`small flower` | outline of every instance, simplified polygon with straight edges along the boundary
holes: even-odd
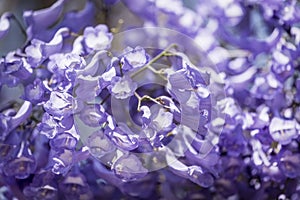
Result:
[[[108,29],[106,25],[101,24],[93,28],[94,27],[89,27],[85,28],[83,35],[84,37],[83,43],[84,43],[86,51],[90,53],[90,52],[102,50],[109,48],[113,37],[112,34],[113,33],[108,32]]]
[[[279,164],[279,168],[287,177],[291,178],[295,178],[299,176],[300,176],[300,170],[299,166],[300,162],[300,154],[298,153],[293,153],[289,151],[285,151],[287,152],[284,152],[280,159]]]
[[[0,39],[6,35],[8,33],[10,25],[9,18],[11,17],[11,13],[5,12],[7,13],[2,14],[2,15],[0,19]]]
[[[25,187],[23,191],[24,195],[29,198],[36,199],[55,200],[59,199],[58,198],[58,189],[57,184],[55,179],[55,175],[51,172],[47,171],[42,171],[42,172],[35,174],[35,175],[31,184],[30,185]]]
[[[111,83],[108,87],[109,90],[115,98],[120,99],[125,99],[133,95],[135,91],[137,88],[137,83],[133,82],[131,78],[129,76],[126,76],[122,77],[114,77],[111,82]]]
[[[271,121],[269,126],[269,130],[270,134],[274,140],[278,142],[283,145],[289,144],[291,141],[299,136],[299,124],[295,121],[297,120],[286,120],[278,117],[274,117]]]
[[[100,158],[109,153],[113,152],[116,148],[112,142],[109,138],[109,137],[104,134],[102,130],[99,130],[90,135],[87,140],[87,145],[91,154],[96,157],[99,158]]]
[[[51,55],[58,53],[62,50],[63,46],[64,39],[68,36],[70,35],[70,30],[67,28],[60,28],[55,34],[52,39],[48,42],[46,42],[36,39],[31,40],[31,45],[27,46],[25,50],[25,52],[27,56],[27,60],[31,65],[35,67],[39,65]]]
[[[125,72],[126,71],[144,66],[148,61],[149,57],[143,48],[138,46],[134,48],[128,47],[124,50],[124,56],[123,54],[121,60],[122,68]]]
[[[275,51],[273,54],[274,60],[272,64],[272,71],[275,75],[277,79],[278,80],[283,83],[290,77],[294,74],[294,67],[292,62],[290,58],[282,53],[278,52],[280,51]]]
[[[67,54],[61,53],[57,53],[59,54],[54,54],[49,57],[50,61],[49,60],[48,67],[49,71],[55,74],[65,78],[69,81],[74,81],[76,77],[76,70],[80,70],[84,68],[86,65],[85,60],[80,56],[76,54],[72,53],[65,53]]]
[[[82,111],[80,112],[79,117],[85,124],[91,127],[98,127],[104,123],[108,121],[108,115],[102,105],[96,104],[98,105],[92,106],[88,106],[84,107]]]
[[[173,115],[172,113],[167,111],[159,105],[154,105],[150,108],[151,114],[151,118],[150,116],[151,123],[150,121],[149,127],[150,127],[157,132],[169,130],[172,127],[173,123]]]
[[[74,171],[69,172],[59,184],[59,187],[61,191],[62,191],[66,198],[66,199],[91,199],[91,195],[88,197],[83,198],[85,197],[83,195],[89,192],[89,186],[86,179],[84,175],[74,170]]]
[[[67,149],[74,150],[76,146],[77,142],[77,139],[70,134],[71,133],[65,132],[63,133],[57,134],[54,138],[50,140],[50,144],[51,148],[56,149]]]
[[[21,80],[25,80],[29,78],[32,74],[33,73],[33,69],[31,65],[27,62],[25,58],[16,56],[17,52],[10,52],[5,58],[4,68],[5,68],[3,72],[7,75],[11,75]]]
[[[131,181],[142,178],[143,177],[147,174],[148,170],[145,168],[143,166],[141,162],[138,158],[138,157],[132,154],[128,154],[130,155],[124,155],[119,158],[113,165],[113,168],[116,175],[120,178],[125,181]]]
[[[36,164],[35,159],[27,145],[22,142],[18,151],[17,155],[6,163],[5,164],[3,168],[4,173],[8,176],[14,176],[19,179],[24,179],[28,177],[31,173],[33,173],[36,167]]]
[[[49,155],[50,162],[50,166],[52,166],[52,172],[55,174],[66,174],[71,168],[73,164],[74,160],[73,151],[74,153],[74,151],[66,149],[61,149],[59,150],[50,152],[50,157]]]
[[[33,103],[33,104],[37,104],[41,102],[46,100],[46,98],[45,94],[47,90],[46,88],[40,79],[36,79],[33,83],[26,86],[24,94],[24,99],[29,101]]]
[[[127,125],[123,123],[119,123],[119,126],[111,130],[110,128],[107,128],[105,134],[108,135],[108,136],[115,145],[122,149],[129,151],[137,148],[138,146],[138,141],[135,135],[134,134]]]
[[[73,97],[69,94],[65,92],[63,92],[53,91],[52,93],[51,91],[50,99],[44,104],[44,108],[46,111],[47,112],[57,118],[60,119],[63,117],[67,117],[73,114]]]

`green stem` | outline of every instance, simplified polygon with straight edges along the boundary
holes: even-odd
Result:
[[[148,68],[155,62],[162,57],[172,48],[178,45],[175,44],[172,44],[167,47],[167,48],[157,55],[152,59],[144,66],[140,69],[131,75],[131,79],[132,78],[141,72]]]

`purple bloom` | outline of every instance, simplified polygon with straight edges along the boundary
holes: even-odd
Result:
[[[55,176],[53,173],[45,171],[42,172],[37,174],[36,174],[33,179],[32,183],[28,186],[24,188],[24,195],[29,198],[43,199],[50,200],[57,200],[58,198],[58,189],[57,184],[55,180]]]
[[[49,57],[50,61],[49,60],[48,67],[49,71],[55,74],[55,75],[59,75],[64,78],[65,78],[69,81],[75,81],[76,75],[76,70],[82,70],[85,66],[86,65],[85,61],[82,57],[78,55],[73,53],[69,53],[63,54],[64,53],[60,53],[58,54],[54,54]]]
[[[105,0],[105,2],[104,0],[105,4],[110,5],[112,5],[118,2],[120,0]]]
[[[63,190],[64,196],[65,194],[66,199],[92,199],[92,194],[88,194],[89,192],[89,186],[86,179],[84,175],[80,173],[75,171],[70,171],[59,184],[59,187],[62,192]]]
[[[84,36],[84,40],[83,40],[85,48],[86,51],[90,53],[90,52],[102,50],[109,48],[113,37],[112,34],[113,33],[108,32],[108,29],[106,25],[104,25],[100,24],[94,28],[93,27],[89,27],[85,28],[83,36]]]
[[[125,150],[129,151],[137,148],[138,146],[138,141],[135,134],[134,136],[134,134],[126,124],[122,123],[120,123],[118,127],[117,127],[112,130],[109,128],[107,128],[105,133],[106,133],[111,140],[118,147]]]
[[[277,81],[277,80],[272,74],[268,74],[264,76],[257,76],[255,79],[254,84],[250,91],[254,95],[258,98],[262,98],[267,100],[270,99],[274,98],[274,97],[279,89],[282,87],[281,83]]]
[[[283,82],[287,79],[293,75],[294,71],[294,67],[289,57],[277,51],[273,52],[274,60],[272,67],[272,71],[275,75],[277,79],[281,82]]]
[[[2,143],[1,141],[0,146],[0,157],[1,159],[0,163],[0,167],[3,167],[3,163],[4,165],[5,163],[13,158],[16,151],[18,150],[16,145],[10,144],[5,144],[9,142],[6,141],[6,143]]]
[[[149,58],[149,56],[148,56],[143,48],[138,46],[134,48],[128,47],[124,50],[124,53],[120,61],[122,66],[121,66],[124,71],[127,71],[132,69],[139,68],[143,66],[148,62]]]
[[[207,172],[201,167],[196,165],[188,166],[185,164],[179,161],[172,155],[167,155],[166,159],[168,163],[169,166],[174,173],[179,175],[190,180],[195,183],[203,187],[208,187],[212,185],[214,181],[214,179],[212,175],[208,172]]]
[[[108,136],[106,136],[102,130],[99,130],[90,135],[87,140],[87,145],[91,154],[97,158],[100,158],[106,155],[115,151],[116,149],[116,148]]]
[[[31,40],[31,45],[27,46],[25,50],[26,53],[28,62],[34,66],[38,66],[39,65],[52,54],[58,53],[62,50],[63,46],[63,41],[66,37],[70,35],[70,32],[68,28],[60,28],[55,34],[52,39],[48,42],[46,42],[36,39]]]
[[[224,149],[230,156],[237,156],[243,153],[247,144],[244,136],[242,130],[243,132],[241,125],[237,125],[235,128],[229,129],[225,129],[224,131],[220,136],[220,144]]]
[[[0,19],[0,39],[6,35],[8,33],[10,25],[9,18],[10,18],[12,14],[7,12],[3,14],[2,15]]]
[[[125,99],[133,95],[135,91],[137,88],[137,83],[133,82],[131,78],[129,76],[126,76],[122,77],[114,77],[111,82],[111,83],[108,87],[109,90],[115,98],[120,99]]]
[[[78,75],[78,76],[82,75],[86,77],[92,76],[92,77],[100,75],[104,76],[103,74],[113,69],[114,71],[115,69],[116,68],[112,67],[108,69],[107,70],[107,66],[114,62],[114,58],[112,58],[109,56],[109,52],[105,50],[101,50],[103,51],[99,51],[92,56],[91,58],[87,59],[89,62],[85,61],[88,63],[83,69],[77,71]],[[81,55],[80,53],[76,52],[77,50],[75,46],[76,45],[75,43],[77,42],[74,42],[73,52],[74,54],[78,54]],[[116,75],[111,75],[114,76]]]
[[[56,134],[60,132],[63,132],[64,128],[60,126],[59,121],[57,120],[52,116],[45,112],[42,118],[42,122],[39,124],[38,129],[40,132],[40,134],[44,135],[49,138],[51,139],[51,138],[55,137]]]
[[[33,71],[32,66],[27,62],[25,58],[21,58],[15,55],[18,53],[14,52],[10,52],[5,58],[4,68],[5,66],[4,72],[5,74],[14,76],[19,79],[21,80],[25,80],[29,78],[31,75]]]
[[[81,100],[86,102],[89,101],[93,101],[97,95],[98,83],[98,81],[99,77],[85,76],[79,75],[76,80],[76,84],[75,82],[76,88],[75,92],[77,100]]]
[[[114,77],[115,79],[116,77],[116,69],[113,67],[111,67],[111,68],[104,72],[99,79],[98,86],[99,84],[99,92],[103,91],[101,90],[103,89],[110,85]]]
[[[286,120],[278,117],[274,117],[271,121],[269,126],[269,130],[270,134],[274,140],[278,142],[283,145],[289,144],[292,140],[298,137],[299,133],[299,124],[294,120]]]
[[[115,163],[113,164],[112,168],[113,168],[115,173],[118,177],[124,181],[131,181],[142,178],[143,177],[147,174],[148,170],[145,168],[143,166],[140,160],[135,155],[131,154],[127,155],[124,155],[117,159]]]
[[[153,130],[157,132],[169,130],[172,126],[173,120],[173,115],[172,113],[167,111],[162,107],[159,105],[153,105],[150,109],[151,113],[151,117],[150,118],[151,122],[149,123],[149,127],[153,129]]]
[[[300,89],[299,72],[300,56],[299,2],[292,0],[284,2],[277,0],[224,1],[162,0],[123,0],[123,5],[113,6],[115,0],[94,1],[88,0],[84,4],[57,0],[51,7],[36,11],[25,11],[23,15],[27,33],[26,43],[18,49],[10,50],[13,46],[6,46],[10,52],[0,58],[0,173],[0,199],[168,199],[279,199],[297,199],[300,193],[299,172]],[[0,19],[0,36],[1,40],[9,31],[13,19],[16,25],[23,24],[7,11]],[[142,29],[131,29],[140,25]],[[123,50],[117,48],[131,46]],[[199,50],[198,45],[206,52]]]
[[[50,159],[49,163],[52,168],[52,172],[55,174],[66,174],[71,168],[73,164],[74,160],[73,152],[72,150],[64,149],[59,149],[61,150],[49,152],[51,153],[50,154],[49,159]]]
[[[27,144],[24,144],[24,142],[22,142],[16,156],[14,157],[6,163],[5,164],[3,168],[4,173],[8,176],[14,176],[19,179],[24,179],[28,177],[31,173],[33,173],[36,167],[35,159],[32,154],[30,149],[29,149]]]
[[[289,151],[285,151],[287,152],[284,152],[279,161],[279,167],[283,174],[284,173],[287,177],[291,178],[295,178],[300,176],[300,171],[299,167],[300,161],[300,154],[298,153],[293,153]]]
[[[77,139],[71,134],[67,132],[62,133],[58,134],[54,137],[54,138],[50,140],[50,144],[51,148],[56,149],[67,149],[74,150],[76,146],[77,142]]]
[[[48,91],[40,79],[36,79],[33,83],[26,86],[24,94],[24,99],[31,102],[31,103],[36,104],[37,104],[46,100],[46,94],[44,94]]]
[[[277,44],[281,37],[282,33],[281,29],[271,27],[271,25],[266,23],[266,22],[261,15],[256,9],[251,9],[245,8],[246,14],[243,16],[244,20],[242,19],[239,24],[232,27],[227,27],[227,23],[222,22],[222,18],[219,18],[221,26],[218,31],[220,36],[227,41],[227,42],[237,46],[242,49],[246,49],[252,51],[256,55],[262,52],[268,52]],[[261,26],[269,27],[265,29],[261,29]],[[271,33],[267,32],[271,28]],[[250,23],[253,26],[249,26]],[[235,34],[232,33],[235,32]]]
[[[5,139],[12,130],[13,130],[26,120],[30,115],[32,111],[32,105],[29,101],[25,101],[18,111],[14,116],[7,116],[0,113],[0,131],[1,129],[0,136],[0,140],[5,140]]]
[[[69,94],[65,92],[52,91],[49,100],[44,104],[44,108],[48,113],[52,115],[56,118],[58,119],[62,119],[63,117],[67,117],[71,115],[72,115],[74,106],[73,105],[73,97]]]
[[[296,95],[295,100],[296,102],[300,102],[300,79],[298,79],[294,82],[296,82]]]
[[[108,115],[105,111],[104,107],[102,105],[98,105],[98,104],[94,106],[88,106],[83,108],[83,109],[79,114],[80,119],[87,125],[93,127],[99,127],[99,126],[103,125],[103,123],[107,122],[108,118]]]

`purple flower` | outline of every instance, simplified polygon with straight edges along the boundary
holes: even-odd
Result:
[[[27,46],[25,50],[27,57],[28,62],[34,66],[38,66],[39,65],[52,54],[58,53],[62,50],[63,46],[63,42],[66,37],[70,35],[70,32],[68,28],[60,28],[55,34],[52,39],[48,42],[46,42],[36,39],[31,40],[31,45]]]
[[[124,71],[127,71],[132,69],[139,68],[143,66],[148,62],[149,58],[149,57],[146,53],[146,52],[143,48],[138,46],[134,48],[128,47],[124,50],[124,53],[120,61],[122,66],[121,66]]]
[[[4,62],[5,61],[4,65],[5,69],[4,68],[4,73],[8,75],[11,75],[21,80],[25,80],[29,78],[33,72],[32,66],[27,62],[25,58],[16,56],[17,52],[10,52],[5,58]]]
[[[103,89],[110,85],[114,78],[120,79],[116,77],[116,69],[113,67],[111,67],[111,68],[104,72],[99,79],[98,83],[99,87],[99,92],[98,90],[99,94],[102,90]]]
[[[115,98],[120,99],[125,99],[133,95],[135,91],[137,88],[137,83],[133,82],[131,78],[129,76],[126,76],[122,77],[114,77],[111,82],[111,83],[108,87],[109,90]]]
[[[300,102],[300,79],[298,79],[295,81],[296,89],[296,93],[295,100],[296,102]]]
[[[142,178],[143,177],[147,174],[148,170],[147,169],[143,167],[142,163],[135,155],[131,154],[127,155],[123,155],[115,161],[112,167],[113,168],[115,173],[118,177],[124,181],[131,181]]]
[[[1,141],[0,146],[0,156],[1,160],[0,163],[0,167],[3,167],[3,163],[4,164],[8,161],[12,159],[14,157],[14,153],[18,150],[16,145],[10,144],[9,143],[7,140],[6,143],[2,143]]]
[[[49,57],[50,61],[49,60],[48,67],[49,71],[66,79],[69,81],[75,81],[76,77],[76,70],[82,70],[85,66],[86,64],[84,59],[80,56],[76,54],[72,53],[67,53],[65,54],[61,53],[57,53],[59,54],[54,54]]]
[[[172,153],[167,153],[166,159],[168,163],[169,166],[174,173],[179,175],[190,180],[195,183],[203,187],[208,187],[212,185],[214,181],[214,179],[212,175],[208,172],[207,172],[201,167],[196,165],[188,166],[175,158],[174,155],[167,155]]]
[[[40,132],[40,134],[44,135],[49,138],[51,139],[51,138],[55,137],[56,134],[60,132],[63,132],[64,128],[60,126],[59,121],[57,120],[52,116],[47,113],[44,113],[42,120],[38,127],[38,129]]]
[[[172,113],[167,111],[162,107],[159,105],[154,105],[150,108],[151,114],[150,121],[151,121],[148,126],[157,132],[169,130],[172,127],[173,123],[173,115]]]
[[[108,136],[106,136],[102,130],[99,130],[90,135],[87,140],[87,145],[91,154],[97,158],[100,158],[106,155],[115,151],[116,149],[116,148],[113,143]]]
[[[286,80],[287,79],[292,76],[294,72],[294,68],[293,63],[292,63],[290,58],[282,53],[278,52],[280,51],[275,51],[273,54],[274,59],[272,67],[272,71],[275,75],[277,79],[281,82],[285,82]]]
[[[46,94],[44,94],[48,91],[40,79],[36,79],[33,83],[26,86],[24,94],[24,99],[31,102],[33,104],[37,104],[46,100]]]
[[[89,193],[89,186],[86,179],[84,175],[74,170],[74,171],[69,172],[59,184],[59,187],[62,192],[63,192],[66,199],[92,199],[92,194]]]
[[[230,129],[225,129],[223,133],[220,136],[220,144],[225,150],[229,155],[233,156],[237,156],[243,153],[247,144],[245,138],[243,134],[243,130],[241,126],[242,125],[238,125],[234,128]]]
[[[49,157],[49,163],[52,169],[52,172],[55,174],[65,174],[72,168],[74,160],[73,152],[72,150],[64,149],[60,149],[57,151],[51,151]]]
[[[44,110],[45,108],[46,112],[52,115],[56,118],[58,119],[62,119],[63,117],[67,117],[71,115],[72,115],[74,106],[73,105],[73,97],[69,94],[65,92],[52,91],[49,99],[44,105]]]
[[[79,75],[76,79],[76,83],[73,85],[77,85],[74,87],[76,88],[74,93],[75,93],[77,100],[81,100],[85,102],[89,101],[93,101],[97,95],[98,85],[98,81],[99,77],[86,76]]]
[[[51,148],[56,149],[67,149],[74,150],[76,146],[77,142],[77,139],[71,134],[67,132],[62,133],[58,134],[54,137],[54,138],[50,140],[50,144]]]
[[[268,100],[274,98],[274,97],[278,91],[282,86],[280,82],[271,74],[265,74],[267,75],[257,76],[255,79],[254,84],[250,91],[251,91],[252,94],[258,98],[262,98]]]
[[[16,156],[7,162],[5,164],[3,168],[4,173],[8,176],[13,176],[19,179],[24,179],[28,177],[31,173],[33,173],[36,167],[36,164],[35,159],[32,154],[30,148],[29,150],[28,145],[23,142],[22,142]]]
[[[298,153],[293,153],[289,151],[287,151],[283,153],[283,154],[280,158],[278,165],[279,165],[279,168],[282,172],[284,174],[288,177],[291,178],[295,178],[300,176],[300,170],[298,166],[299,166],[300,160],[300,154]]]
[[[0,21],[0,39],[6,35],[8,33],[10,25],[9,18],[10,18],[12,14],[8,12],[5,13],[4,12],[1,16]]]
[[[138,147],[138,141],[136,137],[137,137],[130,129],[126,124],[122,123],[120,123],[115,129],[107,128],[105,134],[108,135],[108,136],[115,145],[120,148],[129,151],[135,149]]]
[[[25,187],[23,191],[24,195],[29,198],[43,199],[50,200],[57,200],[58,198],[58,189],[54,174],[50,172],[46,171],[42,171],[42,172],[35,174],[35,175],[32,182],[29,186]]]
[[[271,121],[269,126],[269,130],[270,134],[274,140],[278,142],[283,145],[289,144],[292,140],[298,137],[299,133],[299,124],[294,120],[286,120],[278,117],[274,117]]]
[[[101,105],[97,104],[94,106],[88,106],[84,107],[82,111],[79,114],[79,118],[87,125],[93,127],[98,127],[104,124],[108,119],[108,115],[105,111],[104,107]]]
[[[26,120],[30,115],[32,111],[32,105],[29,101],[25,101],[20,108],[17,113],[13,116],[7,116],[0,113],[0,131],[1,129],[0,136],[0,140],[5,140],[5,139],[12,130],[13,130]]]
[[[105,4],[110,5],[112,5],[118,2],[120,0],[105,0],[105,2],[104,0]]]
[[[113,37],[111,32],[110,34],[106,25],[104,25],[100,24],[94,28],[93,27],[89,27],[85,28],[83,35],[84,37],[83,44],[84,42],[85,50],[89,53],[95,51],[103,50],[109,48]]]

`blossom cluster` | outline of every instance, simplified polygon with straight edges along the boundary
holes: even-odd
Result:
[[[66,8],[73,2],[65,0],[58,0],[47,9],[23,11],[24,28],[13,13],[7,12],[0,16],[0,43],[9,33],[14,20],[27,37],[23,45],[0,58],[0,199],[214,199],[300,199],[300,136],[300,80],[299,76],[300,54],[300,4],[295,0],[286,1],[232,0],[201,1],[163,0],[122,0],[86,1],[83,9],[69,12]]]

